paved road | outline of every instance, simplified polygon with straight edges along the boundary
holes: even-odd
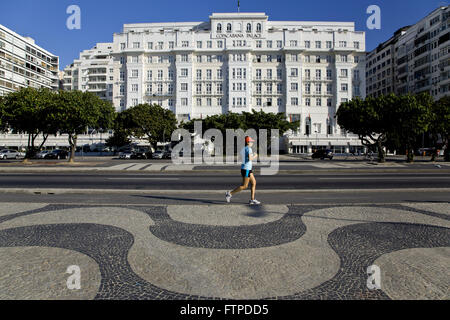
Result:
[[[125,174],[85,174],[81,173],[63,174],[54,173],[40,174],[9,174],[1,173],[0,178],[1,188],[38,188],[111,189],[144,190],[226,190],[238,185],[242,178],[238,175],[229,175],[209,173],[195,174]],[[257,176],[258,190],[300,190],[341,189],[381,189],[404,188],[450,188],[450,173],[400,173],[372,173],[368,174],[350,173],[343,174],[329,173],[310,175],[291,175]]]

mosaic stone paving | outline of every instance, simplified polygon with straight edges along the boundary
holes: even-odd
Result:
[[[3,204],[0,213],[0,299],[194,299],[391,299],[450,299],[450,207],[448,203],[409,203],[386,205],[325,205],[321,206],[301,205],[268,205],[253,207],[236,205],[132,206],[51,205],[39,204],[10,203]],[[367,286],[367,268],[372,265],[380,266],[381,273],[381,290],[370,290]],[[71,274],[66,273],[68,266],[79,266],[81,289],[68,290],[67,281]]]

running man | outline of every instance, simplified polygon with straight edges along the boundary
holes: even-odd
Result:
[[[242,149],[241,154],[243,161],[241,168],[241,174],[243,178],[243,182],[241,186],[232,191],[228,191],[226,194],[226,200],[229,204],[233,195],[239,192],[246,190],[250,182],[252,186],[251,189],[251,196],[250,205],[260,205],[261,203],[255,199],[256,187],[256,180],[252,171],[252,161],[257,159],[258,155],[253,153],[251,147],[253,146],[253,142],[255,142],[251,137],[247,136],[245,139],[245,144],[246,146]]]

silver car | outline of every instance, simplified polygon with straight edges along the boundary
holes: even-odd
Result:
[[[22,153],[15,150],[5,149],[0,151],[0,159],[6,160],[9,159],[19,159],[24,157],[25,155]]]
[[[51,151],[49,150],[46,150],[42,151],[36,154],[36,158],[39,159],[44,159],[47,154],[51,153]]]

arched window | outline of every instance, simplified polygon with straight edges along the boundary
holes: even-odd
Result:
[[[257,30],[255,31],[260,32],[262,31],[262,27],[260,23],[258,23],[257,26]]]
[[[252,27],[250,23],[248,23],[247,26],[246,30],[248,34],[249,33],[252,31]]]
[[[222,31],[222,26],[219,22],[219,24],[217,24],[217,33],[221,33]]]
[[[231,33],[230,32],[232,31],[232,27],[231,23],[228,23],[227,26],[227,32]]]

